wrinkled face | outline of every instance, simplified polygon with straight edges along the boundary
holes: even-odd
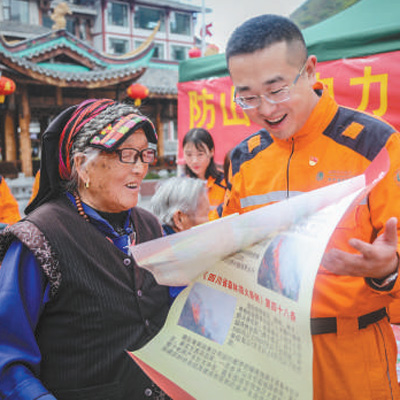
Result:
[[[82,178],[85,183],[88,178],[89,186],[87,189],[83,187],[79,190],[82,200],[89,205],[97,210],[106,212],[115,213],[125,211],[137,205],[140,187],[142,181],[148,170],[148,164],[144,164],[139,157],[137,164],[128,164],[120,162],[118,154],[113,152],[109,154],[102,152],[96,159],[87,166],[86,170],[87,178]],[[138,129],[127,139],[123,143],[118,149],[133,148],[140,151],[148,147],[148,142],[143,129]]]
[[[186,230],[191,228],[194,226],[202,224],[209,221],[208,215],[210,210],[209,200],[206,192],[199,197],[197,208],[195,212],[190,214],[184,214],[184,217],[182,221],[182,225],[183,229],[181,230]]]
[[[201,179],[205,179],[205,174],[211,159],[214,155],[214,151],[210,151],[207,146],[203,144],[199,149],[194,143],[189,142],[184,146],[183,150],[185,163],[196,176]]]
[[[280,42],[253,53],[236,55],[230,58],[228,64],[230,74],[238,96],[246,96],[268,94],[272,94],[286,86],[291,86],[304,62],[300,55],[291,55],[291,63],[287,54],[292,54],[285,41]],[[270,134],[279,139],[287,139],[293,136],[304,125],[318,101],[318,97],[312,89],[315,82],[315,68],[316,60],[315,56],[309,56],[304,71],[299,78],[296,84],[290,88],[290,99],[281,103],[272,104],[263,98],[259,107],[244,110],[251,120],[267,130]]]

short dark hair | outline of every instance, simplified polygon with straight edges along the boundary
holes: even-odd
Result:
[[[209,151],[212,151],[215,147],[213,139],[210,133],[206,129],[202,128],[193,128],[186,133],[183,140],[182,147],[184,148],[187,143],[193,143],[198,150],[203,150],[203,146],[207,147]],[[213,156],[211,159],[205,173],[205,178],[207,179],[211,176],[216,179],[221,173],[217,168]],[[186,175],[191,176],[189,177],[197,178],[197,175],[185,164],[185,169]]]
[[[227,63],[232,56],[243,54],[248,54],[265,48],[280,42],[285,42],[289,45],[295,43],[297,47],[300,45],[303,49],[305,57],[307,59],[307,50],[303,35],[297,25],[289,19],[282,16],[270,14],[265,14],[249,19],[235,29],[228,40],[225,52]]]

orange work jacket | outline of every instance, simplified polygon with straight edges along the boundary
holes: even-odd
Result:
[[[400,223],[400,136],[392,126],[370,115],[340,106],[324,90],[319,101],[303,127],[288,140],[278,140],[262,129],[241,142],[231,153],[231,190],[224,205],[223,216],[238,212],[242,213],[362,174],[382,148],[386,147],[391,161],[389,172],[372,190],[366,199],[360,203],[350,215],[340,222],[332,237],[329,245],[350,252],[356,252],[348,244],[348,239],[355,237],[371,243],[383,231],[386,221],[395,215]],[[320,266],[316,277],[311,310],[311,318],[335,317],[337,322],[337,333],[313,335],[314,356],[313,361],[314,400],[360,399],[379,400],[400,398],[400,394],[395,367],[397,350],[391,327],[386,318],[363,329],[358,329],[357,317],[373,312],[389,305],[400,292],[400,277],[390,291],[378,291],[370,287],[364,278],[335,275]],[[315,87],[322,90],[322,84]]]
[[[340,223],[329,245],[351,252],[355,252],[347,243],[348,239],[355,237],[369,242],[382,232],[386,221],[393,215],[400,219],[400,135],[389,125],[369,115],[338,106],[325,90],[319,102],[303,128],[288,140],[278,140],[271,137],[265,129],[253,134],[233,150],[231,167],[232,187],[223,211],[224,216],[237,212],[242,213],[312,190],[362,174],[380,150],[384,147],[388,150],[391,161],[390,170],[384,179],[372,190],[367,199],[360,204],[345,221]],[[335,275],[321,267],[318,272],[315,285],[312,312],[312,317],[327,317],[340,315],[359,316],[386,306],[391,299],[390,295],[400,290],[400,278],[391,292],[379,292],[370,288],[362,278]]]
[[[211,210],[209,214],[209,221],[214,220],[219,218],[222,214],[222,208],[224,201],[226,189],[226,185],[225,180],[222,175],[221,175],[216,178],[209,176],[206,185],[208,189],[208,196]]]
[[[4,178],[0,176],[0,223],[10,224],[14,223],[20,220],[21,218],[19,210],[18,202],[13,195]]]

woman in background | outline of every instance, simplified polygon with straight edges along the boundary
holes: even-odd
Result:
[[[207,222],[210,209],[206,185],[202,180],[186,177],[175,177],[166,180],[157,188],[155,193],[152,198],[150,204],[152,212],[158,217],[162,224],[165,235],[169,235],[189,229],[197,225]],[[174,299],[186,286],[180,286],[178,287],[170,287],[169,291],[172,299]]]
[[[223,172],[218,169],[214,160],[215,146],[211,134],[206,130],[202,128],[195,128],[188,131],[185,136],[182,144],[185,163],[185,171],[187,176],[207,181],[208,194],[211,210],[208,219],[213,220],[218,218],[222,215],[218,211],[219,209],[222,213],[222,205],[224,201],[226,186]]]

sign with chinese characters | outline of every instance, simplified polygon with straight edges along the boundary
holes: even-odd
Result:
[[[317,79],[325,85],[338,104],[364,111],[382,118],[400,131],[400,70],[398,66],[400,62],[400,51],[359,58],[330,61],[317,64]],[[178,138],[180,144],[178,148],[178,164],[183,162],[182,148],[181,143],[186,132],[192,128],[201,127],[210,131],[214,139],[216,148],[215,161],[222,165],[225,153],[250,134],[260,129],[256,124],[252,123],[243,111],[232,101],[234,89],[230,76],[220,78],[212,78],[195,81],[178,83]]]

